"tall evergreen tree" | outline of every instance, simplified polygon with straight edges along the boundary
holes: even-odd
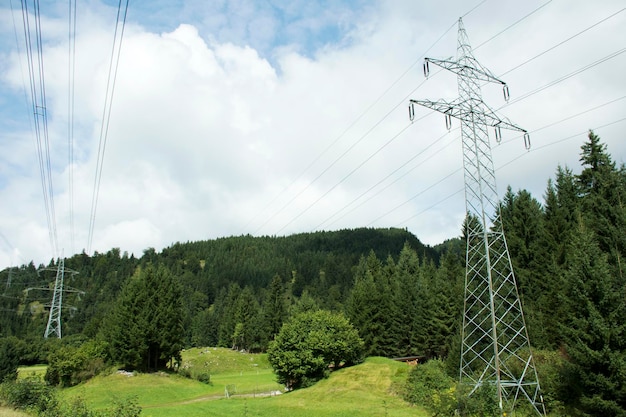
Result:
[[[234,333],[237,322],[236,318],[237,308],[237,300],[238,300],[242,290],[240,286],[236,283],[231,283],[226,294],[222,304],[218,310],[216,307],[216,313],[219,309],[219,314],[217,318],[219,322],[218,337],[218,345],[224,347],[232,347],[232,337]]]
[[[172,359],[180,360],[180,352],[183,347],[183,320],[182,297],[180,286],[168,270],[164,266],[155,267],[148,264],[143,270],[139,270],[128,282],[120,294],[116,306],[108,318],[107,323],[102,330],[103,337],[110,342],[112,358],[129,368],[150,371],[162,368]]]
[[[626,197],[626,184],[623,173],[618,170],[607,151],[605,144],[601,143],[600,138],[592,132],[589,132],[588,141],[583,146],[580,160],[583,165],[583,170],[577,178],[582,199],[585,219],[595,234],[601,250],[609,255],[609,261],[614,267],[616,273],[623,277],[624,273],[622,265],[624,256],[626,252],[626,209],[624,205]]]
[[[394,297],[392,304],[396,309],[392,311],[391,320],[389,320],[389,336],[396,341],[394,356],[407,356],[425,352],[428,337],[427,324],[427,318],[430,312],[426,292],[426,278],[421,271],[419,259],[415,251],[406,243],[401,251],[394,269],[393,280],[387,284],[393,289]]]
[[[250,286],[246,286],[240,294],[236,302],[235,321],[235,325],[232,336],[232,345],[234,349],[257,350],[261,349],[260,342],[260,328],[261,322],[260,309],[258,303]]]
[[[380,275],[382,267],[379,260],[372,251],[367,258],[361,257],[360,261],[356,269],[353,287],[346,304],[346,313],[351,322],[358,331],[364,342],[365,350],[365,355],[382,355],[380,336],[384,330],[379,322],[379,316],[380,296],[375,281],[375,277]]]
[[[283,323],[286,318],[287,310],[285,298],[285,292],[282,280],[279,275],[275,275],[271,282],[270,287],[263,305],[264,324],[265,334],[265,343],[274,339],[275,335],[279,332]]]
[[[564,277],[565,288],[561,300],[567,307],[568,313],[561,329],[568,359],[563,379],[565,383],[562,392],[565,401],[576,406],[590,415],[613,417],[626,417],[626,324],[626,312],[624,284],[611,273],[607,258],[595,240],[593,234],[581,221],[569,246]]]
[[[544,319],[550,319],[554,311],[544,309],[540,302],[545,301],[541,295],[551,292],[556,282],[554,278],[549,272],[552,259],[551,253],[546,253],[546,244],[545,215],[541,205],[527,190],[521,190],[514,194],[509,186],[502,203],[500,211],[503,226],[516,280],[531,341],[536,346],[546,347],[550,345],[550,335],[545,334],[543,323]],[[544,317],[545,312],[550,317]]]

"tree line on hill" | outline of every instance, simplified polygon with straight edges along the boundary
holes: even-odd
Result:
[[[197,242],[176,243],[159,252],[149,248],[138,258],[116,249],[91,256],[84,253],[65,259],[65,266],[79,272],[68,284],[85,292],[68,294],[67,302],[77,308],[63,314],[63,334],[70,338],[108,340],[107,355],[120,363],[128,363],[139,369],[153,369],[165,365],[181,348],[192,346],[222,346],[264,352],[288,318],[306,311],[326,310],[344,313],[364,341],[365,354],[393,357],[414,355],[447,359],[453,368],[458,362],[459,328],[462,310],[465,261],[463,226],[459,224],[460,236],[435,247],[423,245],[414,235],[403,229],[362,229],[309,233],[283,237],[240,236]],[[599,137],[591,132],[581,148],[579,172],[559,166],[553,179],[548,180],[542,203],[525,190],[506,190],[498,220],[504,227],[533,348],[559,353],[564,363],[558,370],[558,383],[549,382],[550,397],[589,415],[625,416],[626,405],[626,285],[623,278],[626,249],[626,168],[616,165]],[[44,296],[50,298],[52,293],[30,288],[41,288],[42,279],[33,263],[12,270],[11,284],[0,298],[0,338],[14,338],[23,364],[47,359],[48,349],[41,341],[47,319]],[[54,259],[47,267],[56,267]]]

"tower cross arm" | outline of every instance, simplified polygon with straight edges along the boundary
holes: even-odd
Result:
[[[451,101],[441,100],[436,101],[428,100],[417,100],[411,99],[410,104],[417,104],[437,111],[449,117],[453,117],[465,122],[470,123],[475,122],[477,118],[482,120],[489,126],[527,133],[526,130],[514,124],[506,118],[496,115],[494,111],[483,102],[480,102],[481,105],[477,107],[468,106],[466,102],[458,100]]]
[[[506,83],[496,77],[487,69],[483,67],[474,58],[468,58],[473,66],[464,64],[458,61],[444,60],[432,58],[425,58],[424,64],[426,74],[429,64],[431,63],[440,67],[448,70],[458,75],[462,75],[468,77],[481,81],[488,82],[492,82],[497,84],[506,85]]]

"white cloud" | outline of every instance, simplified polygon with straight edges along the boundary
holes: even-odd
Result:
[[[461,1],[437,7],[434,3],[405,1],[371,4],[361,10],[340,9],[333,25],[330,14],[297,16],[286,7],[275,13],[256,13],[252,2],[243,2],[236,15],[219,7],[211,12],[191,2],[181,12],[188,20],[158,16],[172,30],[154,31],[139,25],[142,15],[136,15],[126,28],[111,117],[92,249],[102,252],[114,247],[140,255],[146,247],[162,248],[174,242],[214,238],[242,233],[279,234],[359,226],[405,227],[430,244],[459,235],[464,209],[461,166],[461,148],[458,129],[447,134],[442,116],[420,108],[415,123],[409,126],[407,110],[408,98],[456,98],[456,78],[432,70],[426,83],[421,72],[421,54],[442,58],[456,55],[456,18],[472,8]],[[66,253],[81,250],[86,245],[99,135],[112,40],[111,10],[92,2],[81,17],[77,39],[75,164],[74,175],[76,246],[69,249],[67,142],[67,49],[61,18],[46,21],[54,37],[46,49],[45,59],[59,240]],[[536,151],[526,153],[515,133],[504,132],[505,142],[493,149],[498,180],[501,195],[507,186],[529,189],[538,200],[558,163],[575,167],[585,130],[623,118],[625,100],[533,133],[542,127],[624,95],[626,87],[619,69],[626,59],[623,55],[504,108],[500,112],[531,132]],[[22,262],[16,256],[42,263],[52,258],[32,137],[26,125],[17,130],[0,133],[1,166],[0,171],[0,230],[16,248],[0,247],[0,266]],[[619,2],[604,2],[602,6],[582,4],[565,9],[552,3],[476,50],[476,57],[496,74],[502,74],[619,9]],[[623,13],[504,76],[515,99],[620,48],[624,43]],[[477,46],[543,3],[482,6],[463,19],[472,43]],[[22,73],[15,57],[3,69],[0,94],[22,88]],[[598,131],[619,163],[625,156],[619,124]],[[504,104],[498,85],[482,88],[486,99],[494,109]],[[328,42],[318,28],[334,26],[346,30]],[[297,44],[312,33],[321,37],[302,47]],[[540,147],[574,134],[577,138],[544,148]],[[278,38],[293,30],[293,44]],[[11,111],[23,112],[21,103]]]

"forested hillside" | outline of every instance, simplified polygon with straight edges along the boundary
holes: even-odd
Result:
[[[217,344],[218,330],[208,331],[215,313],[227,307],[232,308],[238,299],[251,294],[256,308],[261,308],[274,285],[280,285],[281,299],[285,304],[285,309],[304,294],[321,307],[340,310],[352,287],[354,270],[360,257],[368,255],[371,251],[380,257],[397,257],[405,243],[422,256],[436,262],[439,255],[438,251],[421,243],[414,235],[402,229],[356,229],[293,235],[285,237],[263,237],[241,236],[196,242],[176,243],[158,253],[152,248],[146,249],[140,258],[114,248],[106,253],[89,256],[83,253],[66,259],[65,267],[79,273],[74,275],[66,273],[66,286],[83,292],[67,292],[64,299],[68,309],[63,312],[63,336],[81,333],[89,337],[95,336],[100,328],[104,317],[110,312],[124,286],[137,270],[150,264],[165,266],[181,285],[184,302],[185,332],[185,343]],[[47,321],[47,310],[43,305],[50,302],[52,292],[41,288],[48,288],[53,281],[56,268],[55,260],[51,260],[46,271],[36,272],[44,267],[31,264],[11,270],[11,284],[5,288],[0,300],[4,314],[0,320],[1,336],[42,338]],[[229,321],[232,312],[220,313],[219,322]],[[231,328],[223,338],[222,344],[230,346]]]
[[[159,253],[149,248],[139,258],[113,249],[105,254],[79,255],[66,259],[65,266],[78,272],[66,284],[85,293],[68,292],[64,302],[76,308],[63,311],[63,336],[79,335],[82,339],[114,338],[125,317],[141,317],[147,324],[156,319],[159,305],[178,321],[161,327],[180,329],[173,337],[180,346],[222,346],[263,352],[287,318],[297,312],[320,309],[343,312],[359,332],[368,355],[396,356],[415,355],[445,358],[456,364],[458,332],[462,308],[465,261],[463,235],[434,248],[426,246],[410,233],[399,229],[358,229],[277,237],[238,236],[198,242],[176,243]],[[555,353],[563,363],[552,380],[544,385],[549,398],[593,415],[626,416],[626,286],[624,275],[626,248],[626,169],[616,164],[598,136],[591,132],[581,148],[581,167],[555,167],[555,178],[549,179],[541,201],[525,190],[508,189],[501,204],[501,215],[525,312],[531,343],[536,348]],[[25,290],[47,284],[32,263],[10,271],[11,281],[1,298],[0,336],[30,341],[21,348],[22,362],[46,359],[46,349],[41,341],[47,319],[45,304],[52,293],[38,289]],[[149,291],[160,282],[168,282],[158,291]]]

